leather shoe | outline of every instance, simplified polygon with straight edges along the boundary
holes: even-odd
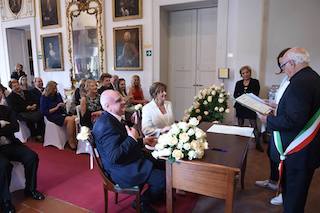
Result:
[[[2,204],[2,212],[5,213],[14,213],[16,212],[15,208],[9,199],[8,201],[4,201]]]
[[[36,190],[31,190],[33,191],[25,191],[25,195],[29,197],[31,197],[35,200],[44,200],[45,198],[45,196],[40,192]]]
[[[141,213],[158,213],[151,205],[143,202],[140,203]],[[136,209],[137,208],[137,204],[135,200],[134,200],[131,205],[132,207],[132,208]]]

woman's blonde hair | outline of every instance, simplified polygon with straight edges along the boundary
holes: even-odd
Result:
[[[55,89],[54,91],[55,87],[56,89],[57,83],[54,81],[49,81],[46,86],[44,93],[45,96],[53,96],[54,94]]]
[[[138,85],[140,89],[141,87],[141,83],[139,75],[133,75],[131,79],[131,87],[132,87],[136,86],[134,84],[135,78],[139,79],[139,85]]]
[[[89,92],[90,84],[93,83],[97,85],[97,81],[92,79],[88,79],[85,83],[84,89],[87,94]]]

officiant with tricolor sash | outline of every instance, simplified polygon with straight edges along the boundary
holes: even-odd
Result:
[[[277,114],[265,116],[261,115],[258,117],[267,122],[267,127],[273,134],[270,145],[270,152],[272,160],[279,163],[279,170],[281,190],[283,197],[284,213],[299,213],[304,212],[304,207],[307,199],[308,191],[315,169],[320,166],[320,135],[319,131],[320,127],[320,75],[309,66],[310,58],[309,54],[305,49],[296,47],[288,50],[280,60],[280,67],[288,76],[290,83],[286,89],[278,105]]]

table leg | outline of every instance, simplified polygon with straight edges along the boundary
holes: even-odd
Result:
[[[247,161],[247,151],[242,165],[241,172],[241,188],[243,191],[244,187],[244,178],[246,169]]]
[[[233,211],[234,192],[235,190],[235,173],[233,172],[228,172],[227,179],[227,193],[225,203],[225,213],[232,213]]]
[[[170,162],[166,161],[166,205],[167,213],[172,213],[173,211],[173,205],[172,192],[173,194],[172,185],[172,164]]]

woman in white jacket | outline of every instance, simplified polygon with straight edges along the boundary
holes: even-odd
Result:
[[[153,99],[147,104],[142,108],[142,131],[145,136],[154,136],[158,137],[162,133],[169,131],[170,127],[174,122],[174,119],[172,107],[172,103],[166,99],[166,85],[160,82],[156,82],[151,85],[149,90],[150,94]]]

